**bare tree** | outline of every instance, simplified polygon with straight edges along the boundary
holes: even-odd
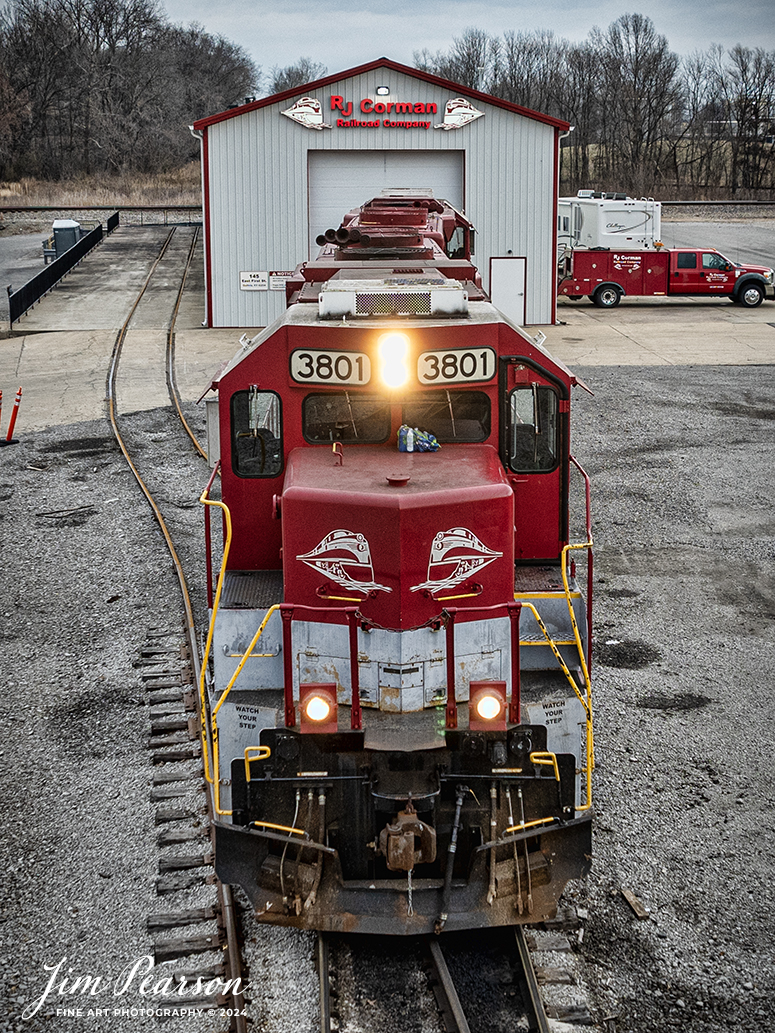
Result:
[[[548,114],[558,114],[561,97],[561,84],[568,45],[565,41],[557,40],[552,32],[539,31],[528,33],[505,32],[502,41],[494,40],[491,45],[492,61],[492,71],[489,89],[493,94],[518,105]]]
[[[416,67],[474,90],[487,90],[491,76],[492,37],[481,29],[467,28],[460,37],[454,38],[452,47],[448,53],[439,52],[433,56],[428,50],[413,53]]]
[[[754,50],[737,45],[725,55],[719,47],[712,51],[711,81],[720,120],[729,149],[729,186],[733,195],[741,188],[750,191],[772,186],[775,157],[770,140],[775,132],[775,52],[767,52],[760,48]]]
[[[10,118],[12,141],[0,150],[0,175],[27,173],[55,178],[83,171],[134,169],[149,171],[177,167],[197,152],[186,127],[193,119],[222,109],[258,87],[260,73],[240,47],[222,38],[208,35],[199,25],[182,28],[168,24],[155,0],[14,0],[0,11],[0,117]]]
[[[572,132],[563,142],[560,154],[561,160],[561,180],[564,190],[574,193],[580,188],[588,188],[592,182],[592,163],[599,135],[600,103],[600,64],[596,50],[588,41],[581,44],[566,45],[564,52],[564,70],[558,77],[560,89],[556,113],[572,125]]]
[[[268,91],[270,95],[303,86],[323,77],[328,69],[322,64],[314,62],[308,57],[302,57],[296,63],[282,68],[276,67],[272,69],[270,82]]]
[[[663,161],[667,152],[666,144],[681,114],[682,98],[678,74],[679,60],[670,50],[665,37],[656,33],[653,23],[645,15],[623,15],[604,32],[593,28],[591,37],[601,62],[600,117],[600,174],[613,182],[609,185],[637,193],[652,192],[666,176]]]

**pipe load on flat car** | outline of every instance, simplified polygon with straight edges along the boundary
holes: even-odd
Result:
[[[541,921],[554,915],[564,885],[589,870],[591,851],[592,704],[589,671],[592,564],[588,480],[570,453],[572,373],[489,302],[471,258],[473,227],[460,212],[429,194],[404,191],[372,199],[319,239],[320,252],[289,279],[287,313],[246,345],[217,378],[222,500],[205,491],[201,501],[222,511],[224,559],[215,586],[202,682],[203,742],[216,799],[215,857],[219,878],[244,888],[261,920],[305,929],[406,934]],[[584,534],[570,540],[570,482],[577,484],[587,519]]]

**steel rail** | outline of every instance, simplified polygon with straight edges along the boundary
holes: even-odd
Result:
[[[441,944],[438,938],[426,940],[435,977],[432,988],[444,1021],[447,1033],[470,1033],[469,1024],[444,957]],[[517,925],[514,930],[518,961],[517,979],[519,983],[527,1022],[530,1033],[551,1033],[551,1027],[544,1007],[536,974],[532,962],[523,927]]]
[[[44,205],[0,205],[0,214],[7,213],[66,211],[77,211],[81,212],[92,211],[157,212],[202,212],[202,204],[191,203],[146,205],[140,204],[63,204]],[[769,200],[755,199],[697,200],[661,200],[663,207],[681,207],[696,206],[709,208],[723,206],[756,207],[775,205],[775,198]]]
[[[319,1025],[320,1033],[331,1033],[331,994],[329,960],[329,945],[328,934],[320,930],[317,935],[315,962],[319,980]]]
[[[522,982],[524,1003],[531,1013],[528,1017],[529,1026],[531,1033],[551,1033],[549,1021],[541,998],[540,989],[523,928],[517,925],[514,929],[516,945],[521,968],[520,982]]]
[[[202,204],[194,204],[182,203],[180,204],[148,205],[134,204],[115,204],[111,205],[93,204],[25,205],[0,205],[0,214],[7,212],[69,211],[138,211],[142,212],[187,211],[202,211]]]
[[[187,421],[182,410],[182,402],[177,385],[175,369],[175,326],[182,298],[199,235],[199,227],[197,226],[193,235],[185,268],[167,331],[166,360],[166,376],[168,392],[183,427],[199,454],[207,461],[207,453],[198,440]]]
[[[440,1011],[445,1022],[447,1033],[470,1033],[470,1027],[455,987],[440,945],[438,939],[436,938],[427,941],[430,958],[435,979],[432,989]]]
[[[727,200],[715,200],[693,201],[689,200],[681,201],[661,201],[662,207],[687,207],[691,206],[704,207],[733,206],[746,207],[769,206],[775,205],[775,199],[769,200],[744,200],[731,199]]]
[[[174,227],[167,236],[116,338],[111,357],[106,386],[106,398],[109,418],[114,435],[125,459],[151,508],[166,542],[178,580],[185,617],[185,631],[195,681],[198,685],[201,670],[193,607],[182,563],[175,547],[168,527],[159,507],[132,460],[120,430],[116,402],[116,387],[117,375],[124,344],[130,323],[175,232]],[[217,880],[216,888],[226,944],[226,960],[230,982],[239,978],[241,987],[241,960],[236,915],[231,887]],[[241,991],[232,992],[233,1008],[232,1027],[236,1033],[247,1033],[247,1022],[243,1013],[244,1001]],[[188,254],[182,283],[178,293],[170,326],[173,328],[194,251],[195,239]],[[213,799],[211,790],[208,794],[208,815],[212,818]],[[169,360],[166,364],[169,385],[170,368]],[[173,385],[175,381],[173,367],[171,372]]]

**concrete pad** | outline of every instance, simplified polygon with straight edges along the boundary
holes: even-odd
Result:
[[[42,232],[30,234],[9,235],[4,232],[0,238],[0,322],[5,323],[9,320],[8,287],[17,290],[45,268],[42,245],[42,241],[48,235]]]
[[[125,335],[117,374],[114,400],[118,413],[146,411],[171,404],[166,382],[166,332],[162,330],[129,330]]]
[[[61,424],[98,419],[105,415],[106,375],[116,333],[109,331],[70,331],[50,334],[32,335],[0,341],[0,387],[4,394],[4,409],[7,414],[16,388],[21,384],[23,393],[15,434]],[[3,420],[3,432],[7,426],[7,415]]]
[[[131,325],[132,329],[168,328],[197,226],[178,226],[155,269],[152,279],[139,302],[132,316]],[[192,266],[198,265],[202,269],[203,256],[200,239],[198,261],[196,251],[192,259]],[[187,282],[188,289],[184,294],[190,294],[190,287]]]
[[[582,365],[720,365],[775,364],[775,327],[767,323],[726,322],[710,319],[699,322],[657,320],[641,325],[618,321],[618,317],[608,312],[608,325],[595,322],[591,325],[578,321],[565,325],[542,328],[547,338],[545,345],[550,352],[570,367]]]
[[[8,383],[17,380],[24,341],[24,337],[0,339],[0,390],[3,390],[5,398],[10,388]]]
[[[84,257],[81,263],[71,270],[55,288],[14,324],[14,331],[33,332],[78,329],[118,329],[126,319],[141,287],[170,230],[163,226],[121,227]]]

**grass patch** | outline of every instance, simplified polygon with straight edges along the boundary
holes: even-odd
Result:
[[[96,205],[201,205],[201,183],[199,162],[192,162],[173,172],[143,176],[137,173],[124,173],[109,177],[82,175],[69,180],[51,181],[24,178],[16,182],[0,182],[0,205],[55,206],[65,209]]]

